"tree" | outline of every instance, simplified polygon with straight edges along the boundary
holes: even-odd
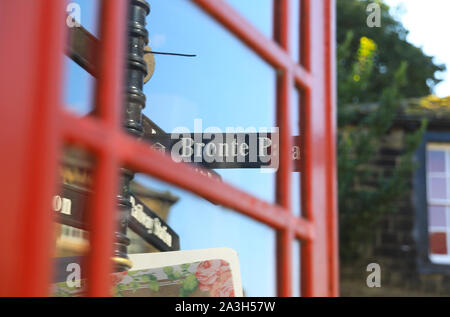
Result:
[[[391,83],[394,79],[395,74],[402,61],[407,61],[410,67],[407,68],[405,75],[408,80],[406,84],[399,88],[399,93],[405,98],[420,97],[430,94],[433,87],[441,81],[436,77],[436,73],[445,70],[445,65],[436,65],[433,61],[433,57],[425,55],[422,50],[406,41],[408,33],[404,26],[389,13],[389,7],[381,1],[367,0],[337,0],[337,40],[340,45],[345,42],[350,31],[354,34],[348,45],[349,52],[355,53],[359,49],[360,39],[364,37],[369,38],[377,44],[377,51],[374,57],[371,78],[365,91],[361,90],[354,97],[354,102],[378,101],[379,92],[385,88],[387,83]],[[368,14],[366,10],[369,4],[378,2],[381,8],[381,27],[368,27],[366,21]],[[339,76],[347,77],[352,70],[355,55],[348,55],[338,60]]]
[[[426,120],[422,121],[420,128],[414,133],[407,135],[405,153],[401,156],[400,161],[392,176],[386,177],[379,175],[374,179],[371,163],[380,148],[381,140],[389,131],[397,114],[402,98],[428,95],[440,80],[436,78],[436,72],[444,70],[444,66],[434,64],[432,58],[424,54],[421,50],[406,41],[407,32],[402,25],[391,16],[386,5],[379,2],[382,9],[382,25],[379,29],[366,27],[366,6],[374,1],[338,0],[338,128],[339,225],[340,229],[341,260],[354,260],[362,255],[361,250],[372,240],[376,222],[387,212],[394,210],[393,206],[405,192],[408,180],[415,167],[412,158],[426,128]],[[363,111],[361,104],[370,102],[375,104],[371,111]]]

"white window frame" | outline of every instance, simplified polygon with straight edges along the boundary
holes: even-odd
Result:
[[[450,143],[445,143],[429,142],[426,146],[426,162],[425,167],[426,171],[427,205],[427,219],[429,219],[428,209],[429,205],[442,206],[446,208],[446,227],[432,226],[428,223],[427,231],[429,237],[432,232],[446,232],[447,255],[431,254],[430,242],[428,245],[428,255],[431,262],[438,264],[450,264]],[[445,151],[445,172],[428,172],[428,152],[433,150]],[[446,180],[446,193],[447,199],[432,199],[430,196],[430,181],[431,177],[435,177],[437,176],[444,177]]]

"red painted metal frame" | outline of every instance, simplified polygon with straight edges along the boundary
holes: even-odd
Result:
[[[64,8],[59,0],[17,0],[0,2],[0,42],[3,46],[0,52],[0,99],[4,105],[0,111],[0,137],[2,148],[8,148],[8,154],[0,156],[0,208],[4,221],[0,226],[0,254],[8,256],[0,264],[0,295],[47,295],[50,272],[51,238],[50,200],[55,188],[57,158],[62,142],[83,145],[97,156],[96,174],[94,178],[94,196],[90,205],[91,247],[88,263],[90,284],[89,296],[109,296],[113,231],[113,216],[119,166],[125,165],[135,170],[171,183],[277,229],[277,291],[279,296],[292,296],[292,244],[295,238],[302,241],[301,276],[303,296],[338,296],[338,267],[337,254],[335,120],[334,0],[301,0],[301,65],[296,63],[289,52],[289,0],[275,0],[275,22],[278,26],[274,41],[267,38],[223,0],[192,0],[196,4],[220,23],[280,72],[277,81],[277,123],[280,128],[280,165],[277,175],[277,204],[269,204],[232,186],[198,174],[188,165],[174,163],[171,159],[127,135],[120,128],[121,91],[125,42],[126,0],[103,0],[101,10],[101,63],[95,103],[99,106],[99,118],[79,118],[65,111],[61,105],[61,85],[64,42]],[[289,125],[290,95],[295,85],[303,91],[301,107],[302,163],[302,208],[304,217],[293,216],[291,208],[291,134]],[[16,19],[14,12],[20,12],[28,19]],[[11,35],[7,30],[16,30]]]

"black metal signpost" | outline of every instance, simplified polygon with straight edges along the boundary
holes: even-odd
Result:
[[[144,58],[144,51],[145,47],[148,43],[148,32],[146,29],[146,17],[150,12],[150,5],[144,0],[130,0],[128,29],[128,45],[126,87],[126,103],[124,111],[124,127],[126,131],[137,138],[140,138],[144,133],[142,125],[142,110],[145,106],[146,98],[143,92],[144,79],[147,74],[147,67]],[[130,243],[130,239],[126,236],[126,232],[128,225],[128,219],[130,215],[132,206],[130,202],[130,183],[134,177],[134,172],[125,168],[121,168],[121,189],[118,197],[118,207],[120,217],[116,237],[115,258],[118,259],[118,271],[128,270],[132,265],[128,258],[127,251],[127,247]]]

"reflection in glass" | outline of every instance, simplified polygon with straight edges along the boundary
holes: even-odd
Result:
[[[291,181],[292,181],[291,185],[292,199],[292,208],[294,215],[299,216],[301,216],[301,174],[298,172],[293,172],[292,175]]]
[[[295,86],[291,91],[291,97],[290,116],[289,114],[292,134],[294,136],[299,136],[300,134],[300,102],[301,98],[300,97],[301,93]]]
[[[300,60],[300,0],[290,0],[290,43],[291,53],[293,60],[299,62]]]
[[[430,253],[433,254],[447,254],[447,240],[446,233],[444,232],[434,232],[429,235]]]
[[[93,95],[95,80],[89,73],[69,58],[65,56],[64,101],[64,107],[81,116],[88,114],[93,110]],[[65,0],[67,4],[66,9],[68,15],[66,22],[70,26],[73,21],[69,20],[72,18],[76,19],[81,25],[87,31],[98,39],[99,37],[98,27],[100,0],[79,0],[75,1]],[[79,48],[82,47],[89,51],[85,45],[75,45]],[[79,43],[85,43],[83,40]],[[76,30],[75,27],[72,31]]]
[[[86,115],[93,110],[93,95],[95,87],[95,78],[73,61],[67,57],[65,57],[66,66],[65,81],[66,82],[64,96],[65,100],[64,104],[66,108],[79,115]]]
[[[446,207],[442,206],[437,206],[430,205],[428,208],[429,222],[429,226],[433,226],[444,227],[447,225],[446,222]]]
[[[427,152],[427,163],[428,171],[431,172],[444,172],[446,171],[445,166],[445,153],[444,151],[430,150],[428,151]]]
[[[59,283],[61,287],[56,289],[52,287],[52,296],[67,296],[71,294],[83,295],[81,289],[76,287],[69,289],[66,283],[69,280],[73,281],[69,275],[74,271],[67,265],[79,265],[81,274],[84,276],[84,271],[83,264],[76,259],[87,255],[89,248],[89,233],[86,213],[89,199],[91,199],[93,192],[93,173],[96,168],[96,159],[94,155],[83,148],[65,145],[58,166],[58,186],[52,198],[52,214],[54,221],[54,256],[52,259],[53,270],[52,271],[52,283]]]
[[[292,296],[296,297],[300,297],[301,295],[301,282],[300,278],[301,266],[301,251],[300,253],[301,244],[298,240],[294,240],[293,244],[292,245],[292,260],[293,264],[292,266],[293,270],[292,275]]]
[[[447,197],[447,193],[446,178],[438,177],[430,177],[429,180],[429,197],[432,199],[446,199]]]
[[[296,88],[291,89],[290,121],[291,128],[293,139],[293,146],[298,147],[298,152],[295,151],[291,153],[293,158],[298,158],[298,153],[300,153],[300,139],[298,138],[300,135],[300,91]],[[291,184],[292,206],[293,213],[297,216],[301,216],[301,174],[298,172],[292,172],[291,177]],[[293,164],[298,166],[294,166],[294,171],[299,169],[298,160],[294,160]]]
[[[86,29],[92,34],[98,37],[98,21],[99,21],[98,17],[100,4],[100,0],[80,0],[74,1],[70,0],[66,0],[67,5],[66,10],[67,14],[69,14],[73,17],[80,18],[80,22],[82,26]],[[79,14],[75,11],[79,9]],[[74,4],[79,5],[74,7]]]

